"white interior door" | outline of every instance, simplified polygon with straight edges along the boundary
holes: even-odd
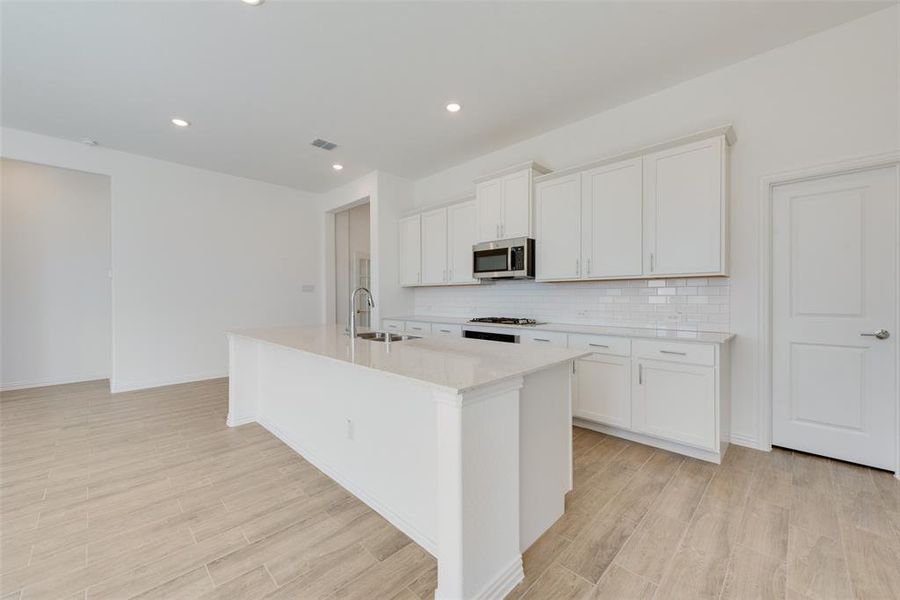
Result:
[[[898,193],[896,168],[885,168],[777,186],[773,193],[773,372],[773,444],[886,469],[895,469],[897,390],[897,215]]]

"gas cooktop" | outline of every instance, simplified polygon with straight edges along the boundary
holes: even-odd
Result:
[[[538,325],[540,323],[533,319],[504,317],[482,317],[478,318],[473,318],[468,321],[471,323],[485,323],[511,325]]]

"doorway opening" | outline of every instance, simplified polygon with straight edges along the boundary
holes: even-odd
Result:
[[[112,371],[111,208],[111,181],[109,176],[4,158],[0,162],[2,181],[0,188],[0,238],[2,306],[2,357],[0,389],[8,390],[109,379]]]
[[[334,214],[335,231],[334,238],[334,253],[335,285],[334,306],[335,322],[344,327],[348,326],[350,294],[358,287],[371,288],[370,212],[370,203],[365,202]],[[361,296],[356,302],[354,309],[359,327],[371,327],[372,319],[371,309]]]

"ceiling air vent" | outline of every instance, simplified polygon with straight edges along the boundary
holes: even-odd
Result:
[[[336,148],[337,144],[322,139],[316,138],[318,139],[313,140],[311,144],[316,147],[320,148],[324,150],[330,151]]]

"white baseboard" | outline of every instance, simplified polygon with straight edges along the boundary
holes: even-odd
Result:
[[[235,427],[251,423],[256,421],[255,415],[234,415],[229,412],[226,420],[226,424],[230,427]]]
[[[26,380],[0,383],[0,391],[9,391],[76,383],[82,383],[91,381],[108,380],[109,374],[94,374],[89,375],[59,378],[41,378],[33,380]]]
[[[602,433],[673,452],[713,463],[720,464],[722,458],[718,453],[682,444],[661,439],[635,432],[590,421],[576,417],[572,419],[574,425]]]
[[[750,436],[732,433],[730,440],[732,444],[764,451],[769,451],[769,449],[760,447],[758,439]]]
[[[257,422],[309,462],[375,511],[399,529],[433,556],[437,557],[437,542],[414,526],[403,517],[384,505],[373,496],[337,471],[306,448],[289,434],[267,419],[263,417],[257,419]]]
[[[227,370],[225,371],[220,371],[194,374],[168,379],[148,380],[140,382],[127,382],[123,383],[116,381],[111,381],[111,393],[117,393],[147,389],[194,382],[225,378],[229,376]]]
[[[501,600],[519,584],[524,578],[523,564],[521,554],[514,559],[512,563],[497,576],[494,581],[489,584],[475,597],[480,600]],[[435,599],[439,598],[436,592]]]

